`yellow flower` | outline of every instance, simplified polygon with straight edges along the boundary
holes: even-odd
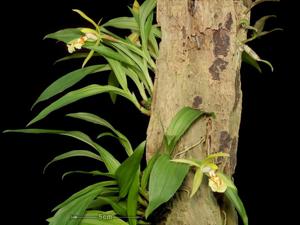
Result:
[[[208,184],[214,193],[215,192],[223,193],[225,192],[227,188],[227,184],[223,181],[223,179],[218,176],[215,172],[215,170],[214,172],[213,170],[209,172],[209,182]]]
[[[71,41],[67,44],[69,54],[70,53],[76,52],[74,51],[77,49],[81,49],[87,39],[87,37],[85,36],[83,36],[79,38]]]

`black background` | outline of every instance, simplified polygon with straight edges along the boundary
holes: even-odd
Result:
[[[272,74],[267,67],[263,66],[264,74],[260,74],[245,64],[242,69],[243,113],[240,135],[237,169],[235,179],[249,215],[251,225],[271,224],[275,222],[287,224],[293,220],[291,202],[295,201],[299,192],[296,183],[299,178],[295,165],[299,148],[297,144],[298,128],[298,72],[297,37],[296,32],[298,28],[295,1],[282,0],[281,3],[262,4],[253,11],[253,19],[270,14],[275,14],[279,17],[268,25],[284,28],[284,32],[278,32],[257,41],[252,45],[262,58],[270,59],[276,69]],[[61,75],[78,67],[80,62],[63,63],[52,66],[55,60],[67,54],[65,47],[52,41],[42,39],[48,33],[67,27],[83,26],[87,23],[70,10],[78,7],[96,20],[101,18],[105,21],[116,16],[130,15],[126,7],[131,1],[70,0],[66,1],[52,0],[36,1],[12,1],[1,6],[1,90],[1,115],[0,130],[21,128],[47,104],[42,104],[30,112],[30,106],[45,87]],[[44,176],[42,172],[43,166],[58,153],[84,146],[77,142],[64,137],[11,134],[0,134],[1,168],[1,200],[2,210],[0,223],[7,220],[11,224],[20,224],[43,225],[50,215],[50,209],[73,192],[94,180],[90,178],[73,176],[61,181],[60,176],[64,171],[86,167],[95,168],[94,161],[70,160],[52,166]],[[47,119],[39,123],[37,127],[64,129],[81,129],[92,135],[98,134],[99,130],[63,117],[65,112],[76,112],[84,108],[88,111],[92,111],[111,121],[113,125],[127,135],[135,146],[145,138],[147,119],[120,98],[117,105],[111,105],[108,96],[104,95],[82,101],[53,114]],[[84,81],[85,84],[96,80],[92,78]],[[102,144],[107,146],[113,143],[106,142]]]

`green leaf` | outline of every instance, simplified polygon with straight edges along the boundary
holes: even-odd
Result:
[[[70,171],[66,172],[62,175],[62,180],[67,176],[71,175],[72,174],[85,174],[95,176],[104,176],[112,178],[116,178],[115,177],[113,174],[109,173],[102,172],[97,170],[93,171],[85,171],[78,170],[74,171]]]
[[[103,26],[101,26],[100,29],[102,34],[106,34],[113,37],[114,38],[118,40],[123,40],[123,38],[119,36],[112,32],[111,32],[108,30]]]
[[[192,188],[192,191],[190,197],[192,198],[197,191],[200,187],[202,182],[203,177],[203,173],[201,169],[202,168],[197,168],[195,173],[194,176]]]
[[[104,187],[116,185],[117,183],[116,181],[112,180],[110,181],[105,181],[99,182],[95,184],[88,186],[85,188],[77,192],[71,196],[63,202],[56,206],[52,211],[55,211],[63,207],[64,207],[76,199],[87,194],[88,193],[94,190],[97,190],[102,191]]]
[[[77,59],[86,58],[88,55],[88,53],[84,52],[76,52],[72,54],[59,59],[54,62],[54,64],[65,61],[73,59]]]
[[[100,154],[103,161],[106,167],[109,172],[110,173],[114,174],[117,169],[120,165],[119,161],[109,152],[101,146],[100,145],[96,145],[97,149]]]
[[[228,198],[235,208],[239,214],[242,220],[244,225],[248,225],[248,217],[246,211],[242,202],[239,196],[238,197],[238,192],[234,189],[230,187],[228,187],[225,192],[225,196]]]
[[[40,129],[20,129],[18,130],[7,130],[4,132],[15,132],[22,133],[43,134],[55,134],[67,136],[72,137],[81,141],[89,145],[98,151],[100,155],[102,160],[110,173],[114,173],[117,168],[119,167],[120,163],[105,149],[90,139],[90,137],[84,133],[79,131],[66,131],[60,130]]]
[[[83,18],[92,24],[97,30],[98,32],[99,30],[99,26],[89,17],[83,12],[82,11],[77,9],[73,9],[73,11],[77,13]]]
[[[154,34],[156,38],[161,38],[162,34],[161,36],[161,31],[157,24],[155,25],[153,25],[152,28],[153,34]]]
[[[123,54],[124,52],[123,57],[128,59],[128,61],[132,61],[132,63],[136,68],[140,68],[143,71],[147,70],[147,66],[146,68],[142,65],[142,61],[141,56],[142,57],[146,58],[145,54],[143,52],[141,53],[139,52],[136,54],[137,51],[133,52],[132,53],[131,49],[134,49],[131,44],[124,42],[125,43],[120,42],[122,43],[110,43],[110,45],[116,49],[119,52],[118,50],[120,50]],[[141,57],[139,57],[140,55]]]
[[[263,31],[255,36],[257,37],[255,38],[260,37],[261,37],[271,33],[275,31],[283,31],[283,29],[281,28],[274,28],[274,29],[267,31]]]
[[[92,210],[87,210],[85,214],[85,218],[82,219],[80,225],[127,225],[129,224],[125,222],[116,216],[115,212],[111,211],[103,212],[104,211]]]
[[[66,29],[60,30],[59,31],[52,33],[49,34],[44,37],[44,39],[49,39],[47,38],[53,39],[67,43],[73,40],[80,38],[83,34],[80,30],[80,28],[70,28]]]
[[[151,31],[149,35],[149,40],[150,46],[149,46],[151,51],[153,51],[153,53],[152,53],[154,58],[157,59],[159,51],[159,47],[157,42],[153,29],[153,25]]]
[[[71,87],[87,76],[87,75],[92,74],[98,72],[110,70],[110,68],[107,64],[104,64],[100,65],[95,65],[79,69],[71,72],[65,75],[58,79],[45,89],[35,102],[32,107],[32,108],[37,104],[40,102],[44,101],[62,92]]]
[[[125,135],[124,135],[113,127],[109,122],[98,116],[94,114],[82,112],[77,112],[79,113],[71,113],[66,115],[66,116],[79,119],[95,124],[102,126],[103,126],[109,129],[119,137],[119,140],[125,149],[128,155],[131,155],[133,152],[132,147],[129,141],[126,137]]]
[[[148,39],[146,26],[146,22],[150,14],[154,9],[156,6],[156,0],[147,0],[140,6],[139,15],[139,19],[140,33],[142,41],[142,46],[144,51],[147,50]],[[147,25],[148,27],[148,24]]]
[[[117,170],[115,174],[120,188],[120,192],[119,194],[120,198],[124,198],[127,194],[132,183],[139,168],[140,164],[144,151],[145,146],[145,142],[142,142],[135,150],[132,155],[123,162]]]
[[[119,200],[119,197],[117,196],[110,196],[113,195],[118,194],[119,189],[111,188],[106,188],[106,191],[101,192],[101,196],[98,197],[92,201],[88,207],[88,209],[100,209],[105,206],[109,204],[101,198],[99,197],[103,196],[107,196],[108,195],[112,200],[117,201]]]
[[[96,143],[91,140],[89,136],[88,137],[85,133],[78,131],[69,131],[61,130],[43,129],[17,129],[15,130],[9,130],[3,131],[6,133],[11,132],[18,133],[37,134],[54,134],[66,136],[74,138],[83,142],[87,144],[96,149],[97,149]]]
[[[178,164],[170,161],[170,155],[163,154],[157,159],[153,167],[150,175],[149,186],[149,204],[146,210],[146,215],[145,213],[146,218],[156,209],[162,204],[168,201],[175,193],[181,185],[183,181],[189,170],[189,166],[182,164]]]
[[[257,30],[257,32],[258,34],[262,32],[264,29],[265,24],[268,19],[272,18],[276,18],[276,15],[266,15],[268,16],[264,16],[259,19],[256,21],[254,26]]]
[[[98,199],[103,201],[110,205],[117,214],[122,216],[126,216],[127,214],[127,209],[122,206],[122,204],[121,204],[117,201],[115,201],[115,198],[108,197],[104,197],[100,196],[99,198],[98,196]]]
[[[135,45],[129,40],[125,39],[126,40],[121,40],[118,42],[110,42],[111,45],[117,48],[125,53],[129,56],[131,56],[127,53],[129,49],[131,52],[136,54],[141,57],[146,59],[146,55],[145,54],[140,48]]]
[[[136,106],[136,99],[131,95],[118,88],[106,85],[107,86],[96,85],[98,84],[93,84],[83,88],[70,92],[65,95],[54,102],[44,109],[33,119],[29,122],[27,126],[29,126],[43,119],[51,113],[65,106],[75,102],[84,98],[107,92],[113,92],[126,98],[133,102]]]
[[[256,53],[256,52],[247,45],[243,45],[244,52],[245,52],[254,60],[265,63],[266,64],[270,67],[271,71],[273,72],[274,69],[273,68],[272,64],[266,60],[261,59]]]
[[[112,137],[118,140],[121,139],[112,133],[110,132],[104,132],[100,134],[97,136],[97,140],[98,139],[109,136],[110,137]]]
[[[113,86],[118,88],[120,86],[118,80],[117,80],[115,75],[112,70],[108,77],[108,85]],[[114,104],[115,104],[117,97],[118,96],[114,93],[110,92],[109,94],[111,99],[113,103]]]
[[[196,120],[204,116],[212,116],[215,114],[211,113],[207,113],[200,110],[194,109],[190,107],[184,107],[179,111],[178,111],[171,121],[171,122],[165,134],[165,139],[167,143],[167,149],[166,150],[171,154],[175,147],[177,143],[184,134],[191,126]]]
[[[258,70],[258,72],[262,73],[262,71],[259,65],[256,60],[253,59],[249,54],[244,51],[242,54],[242,61],[252,66],[256,69]]]
[[[144,79],[144,75],[143,74],[139,74],[139,75],[133,70],[129,68],[125,69],[126,73],[128,76],[134,83],[138,89],[141,96],[143,100],[147,101],[148,99],[147,95],[146,95],[144,83],[141,82],[139,78],[139,77],[143,77]],[[148,86],[150,85],[145,84]],[[147,86],[146,89],[148,90]]]
[[[148,183],[150,175],[151,172],[154,165],[156,161],[160,155],[159,153],[154,153],[156,154],[152,156],[152,157],[148,162],[146,167],[143,172],[143,174],[141,180],[141,190],[144,192],[148,191],[147,190]]]
[[[57,161],[58,161],[69,158],[76,157],[86,157],[94,159],[102,162],[102,160],[100,156],[90,151],[84,150],[74,150],[67,152],[57,156],[48,163],[44,168],[44,173],[48,166]]]
[[[145,28],[144,26],[145,32],[145,42],[147,42],[147,49],[148,47],[149,36],[152,28],[153,16],[153,14],[155,13],[151,12],[147,19],[145,23]]]
[[[125,63],[129,65],[134,65],[132,61],[119,54],[119,53],[108,47],[103,45],[98,46],[87,44],[85,44],[84,47],[88,49],[93,50],[99,54],[104,57],[107,57],[115,60],[118,61]]]
[[[138,31],[138,25],[133,17],[119,17],[110,20],[102,25],[102,26],[107,27],[112,27],[122,29],[127,29],[131,30]]]
[[[130,225],[136,225],[137,223],[137,207],[139,188],[139,179],[140,171],[138,170],[130,187],[128,194],[127,201],[127,212],[128,220]]]
[[[51,218],[49,225],[78,225],[80,224],[80,220],[73,216],[79,216],[83,215],[91,201],[101,192],[101,189],[96,189],[84,194],[70,202],[61,208],[55,213],[54,217]]]
[[[128,90],[126,75],[124,70],[123,67],[120,62],[117,61],[106,57],[105,59],[106,59],[115,75],[120,85],[124,91]]]

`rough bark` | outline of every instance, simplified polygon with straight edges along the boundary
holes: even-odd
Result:
[[[222,151],[229,153],[231,157],[219,162],[221,168],[228,174],[232,175],[235,169],[238,134],[240,124],[242,96],[240,81],[241,54],[238,42],[245,39],[245,32],[239,25],[240,20],[249,16],[242,13],[246,10],[242,0],[158,0],[157,7],[157,18],[162,30],[162,40],[160,46],[160,55],[157,62],[157,71],[156,75],[150,122],[147,133],[147,160],[151,157],[161,144],[164,131],[177,111],[184,106],[189,106],[217,114],[216,119],[206,118],[200,120],[193,125],[177,146],[177,152],[196,143],[202,138],[203,142],[180,157],[200,159],[211,153]],[[191,200],[185,191],[179,191],[168,205],[168,211],[158,224],[177,225],[221,225],[226,224],[230,225],[237,224],[236,213],[223,197],[214,195],[207,186],[206,182]],[[192,171],[185,181],[184,188],[191,190]]]

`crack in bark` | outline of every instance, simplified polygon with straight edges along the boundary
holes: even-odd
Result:
[[[240,71],[237,71],[235,79],[235,98],[234,105],[232,110],[233,112],[235,111],[237,107],[241,97],[240,86],[241,85],[240,78]]]

